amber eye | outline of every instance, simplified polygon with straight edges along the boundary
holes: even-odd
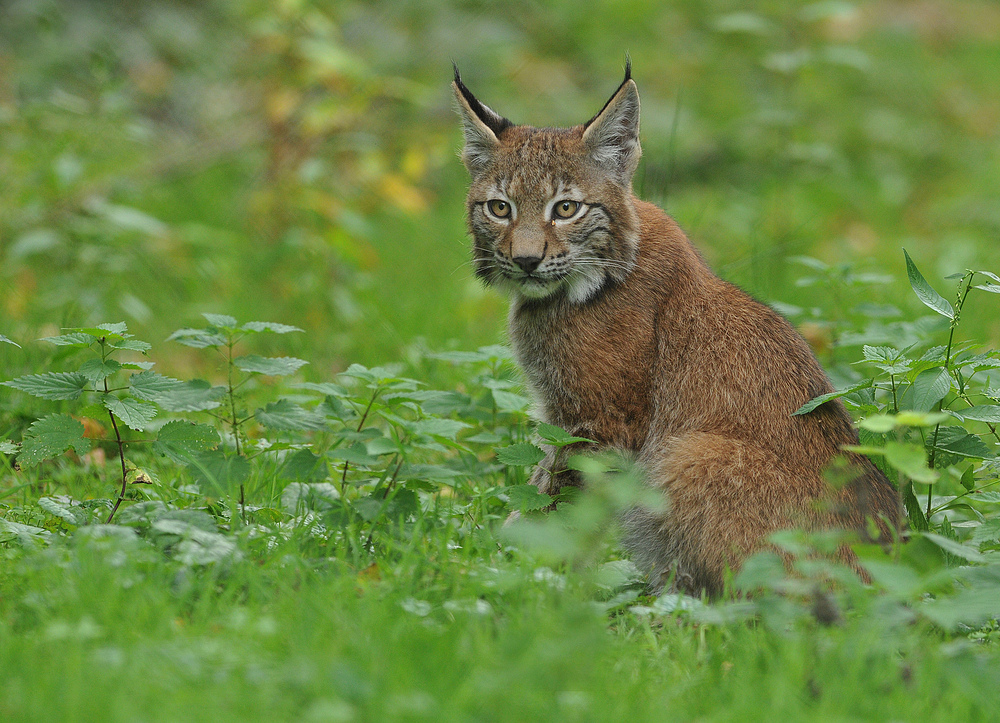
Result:
[[[509,203],[503,200],[498,199],[488,200],[487,203],[488,209],[492,215],[498,218],[506,218],[510,216],[511,211],[511,207]]]
[[[553,210],[555,216],[564,219],[570,218],[576,214],[580,206],[579,202],[571,200],[563,200],[556,203]]]

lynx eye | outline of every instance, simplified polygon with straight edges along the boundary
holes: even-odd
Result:
[[[511,207],[509,203],[503,200],[497,199],[493,199],[486,202],[490,213],[494,216],[498,218],[504,219],[509,217],[511,212]]]
[[[553,210],[555,217],[566,219],[570,218],[575,215],[580,207],[580,203],[572,200],[563,200],[556,203]]]

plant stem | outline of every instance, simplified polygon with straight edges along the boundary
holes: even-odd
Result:
[[[104,524],[110,524],[119,507],[125,496],[127,487],[127,472],[124,454],[124,443],[121,437],[114,414],[113,414],[109,408],[108,412],[115,435],[117,443],[122,475],[121,490],[112,510]],[[106,378],[104,382],[105,393],[109,392]]]
[[[356,431],[360,432],[363,428],[368,415],[381,390],[380,388],[377,388],[368,403],[367,407],[363,413]],[[345,459],[341,483],[341,493],[344,494],[346,487],[346,479],[349,468],[349,462]]]
[[[950,374],[951,353],[956,329],[959,323],[963,307],[971,288],[975,272],[969,271],[959,283],[959,289],[955,314],[951,321],[948,341],[946,352],[944,368]],[[933,470],[935,466],[936,446],[939,434],[940,423],[935,425],[931,441],[931,447],[927,465]],[[927,503],[927,517],[930,517],[932,506],[933,487],[931,484],[928,488]],[[938,412],[942,411],[944,403],[944,397],[938,402]],[[962,281],[966,281],[965,292],[961,291]]]

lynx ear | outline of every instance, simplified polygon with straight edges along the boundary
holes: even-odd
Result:
[[[637,167],[641,153],[639,141],[639,114],[640,106],[637,87],[630,74],[631,66],[627,61],[624,81],[599,113],[584,125],[583,139],[593,158],[598,164],[608,167],[614,171],[622,183],[629,183]]]
[[[462,160],[471,174],[478,174],[487,166],[499,144],[498,136],[513,123],[497,113],[477,99],[462,82],[456,65],[453,86],[458,104],[458,110],[462,119],[465,141],[465,146],[462,153]]]

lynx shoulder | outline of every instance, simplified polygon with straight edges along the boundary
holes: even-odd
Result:
[[[509,338],[545,421],[636,458],[650,483],[667,497],[666,512],[631,511],[624,521],[627,548],[657,588],[672,580],[681,591],[719,593],[727,569],[734,570],[776,530],[792,526],[867,529],[871,519],[887,537],[900,522],[900,505],[896,489],[865,457],[841,451],[858,440],[851,419],[839,401],[830,401],[805,416],[791,414],[805,402],[832,389],[818,361],[796,330],[778,314],[712,273],[677,224],[664,211],[633,196],[631,181],[640,158],[638,90],[627,66],[624,81],[597,115],[580,126],[553,129],[516,125],[475,98],[455,70],[454,89],[466,139],[462,157],[471,177],[466,209],[476,274],[486,283],[510,292]],[[832,489],[822,473],[839,455],[849,460],[852,480],[838,490]],[[531,482],[548,493],[579,482],[570,472],[550,477],[541,464]]]

